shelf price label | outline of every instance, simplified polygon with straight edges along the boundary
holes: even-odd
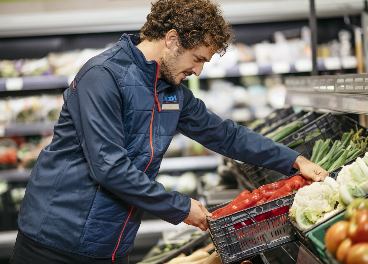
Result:
[[[10,78],[6,79],[6,85],[5,83],[6,89],[7,91],[22,90],[23,86],[23,79],[21,78]]]

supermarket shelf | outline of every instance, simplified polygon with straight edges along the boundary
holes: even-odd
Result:
[[[4,180],[8,182],[27,182],[31,173],[32,170],[30,169],[9,169],[11,170],[6,170],[0,171],[0,180]]]
[[[161,165],[160,172],[186,171],[191,170],[212,170],[216,169],[218,165],[222,164],[222,156],[218,155],[213,155],[209,156],[186,157],[170,158],[164,158]],[[0,171],[0,180],[10,181],[15,182],[22,182],[27,181],[31,173],[31,169],[13,169],[7,170]]]
[[[0,137],[9,136],[18,136],[45,135],[52,135],[55,123],[55,122],[48,121],[46,122],[41,122],[29,123],[13,124],[5,126],[0,126]]]
[[[230,68],[225,68],[224,66],[208,67],[204,68],[199,78],[203,79],[210,78],[236,77],[253,75],[276,74],[306,72],[310,72],[312,69],[312,63],[310,59],[301,59],[293,62],[283,61],[263,63],[250,62],[246,63],[240,63]],[[74,76],[48,76],[33,76],[14,78],[0,78],[0,91],[40,90],[47,89],[67,88],[71,82]],[[317,62],[317,66],[320,71],[329,70],[352,69],[357,68],[357,59],[353,55],[348,57],[338,58],[337,57],[329,58],[319,58]]]
[[[320,93],[292,92],[288,92],[287,94],[285,103],[288,105],[326,109],[339,112],[344,112],[362,114],[368,114],[368,107],[367,109],[368,101],[368,95],[362,94],[338,94]]]
[[[286,61],[282,61],[263,63],[250,62],[246,63],[240,63],[230,68],[225,68],[223,65],[214,67],[205,67],[199,78],[203,79],[208,78],[213,78],[234,77],[254,75],[275,74],[279,74],[303,72],[310,72],[312,69],[312,63],[311,59],[301,59],[292,62]],[[357,59],[353,56],[338,58],[340,57],[322,58],[317,58],[317,67],[319,71],[331,70],[352,69],[357,68]]]
[[[15,78],[0,78],[0,91],[8,91],[29,90],[41,90],[46,89],[67,88],[73,78],[65,76],[60,76],[46,75],[44,76],[31,76]]]

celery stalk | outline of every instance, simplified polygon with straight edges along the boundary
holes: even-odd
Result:
[[[349,151],[350,150],[346,149],[343,154],[343,155],[340,156],[330,167],[327,171],[330,172],[338,168],[344,164],[346,160],[347,156],[347,155]]]
[[[322,160],[322,159],[328,152],[330,148],[330,146],[329,146],[332,140],[331,139],[327,139],[323,144],[323,145],[316,158],[315,161],[317,163]]]
[[[314,145],[313,148],[312,153],[312,157],[311,155],[310,161],[315,162],[315,160],[319,152],[321,147],[323,144],[323,140],[321,139],[319,140],[317,140]]]

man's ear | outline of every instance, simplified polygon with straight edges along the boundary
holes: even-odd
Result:
[[[179,47],[179,37],[177,31],[174,29],[172,29],[166,33],[165,40],[165,44],[166,48],[170,49],[172,51],[176,50],[174,49],[178,47]]]

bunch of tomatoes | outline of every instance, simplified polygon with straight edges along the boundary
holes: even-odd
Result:
[[[358,198],[348,205],[344,216],[344,220],[335,223],[326,231],[325,240],[326,250],[337,258],[336,259],[347,264],[368,264],[368,200],[364,198]]]

